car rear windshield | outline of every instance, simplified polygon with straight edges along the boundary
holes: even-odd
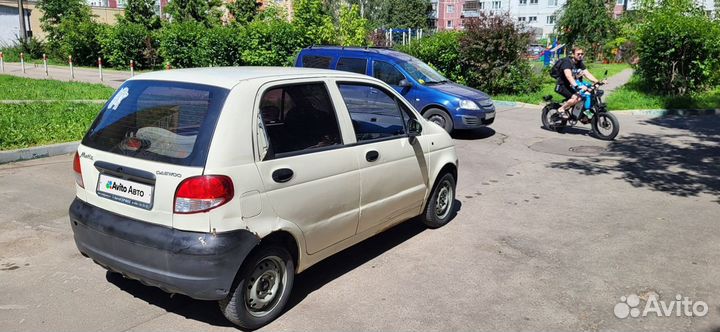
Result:
[[[218,87],[187,83],[143,80],[135,80],[124,83],[105,106],[82,141],[83,145],[97,149],[136,158],[187,166],[204,166],[207,156],[208,149],[220,111],[229,91]]]

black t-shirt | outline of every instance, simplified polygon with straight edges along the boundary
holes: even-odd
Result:
[[[570,69],[572,73],[573,77],[578,77],[579,73],[586,69],[584,62],[574,63],[573,58],[567,57],[562,60],[560,67],[560,76],[558,79],[558,84],[567,85],[565,86],[571,87],[570,83],[567,79],[564,72],[565,69]]]

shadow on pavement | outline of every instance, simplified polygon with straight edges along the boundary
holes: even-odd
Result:
[[[495,130],[489,127],[483,127],[478,129],[468,130],[454,130],[451,136],[455,139],[462,140],[469,140],[484,139],[492,137],[496,134]]]
[[[406,221],[322,261],[296,276],[291,295],[284,311],[288,311],[304,300],[308,295],[337,278],[351,271],[387,251],[419,234],[428,229],[418,220],[413,219]],[[116,273],[106,272],[106,279],[120,289],[148,303],[187,318],[203,322],[215,326],[234,327],[220,312],[217,302],[196,300],[183,295],[176,295],[172,296],[156,287],[146,286],[138,281],[127,279]],[[462,203],[456,198],[450,224],[462,207]]]
[[[607,174],[617,174],[619,179],[625,180],[635,187],[644,187],[682,197],[696,196],[705,194],[716,196],[720,204],[720,117],[712,116],[699,116],[695,117],[677,117],[657,118],[644,121],[641,125],[660,127],[659,134],[652,135],[636,133],[626,134],[609,144],[607,151],[598,157],[586,159],[575,159],[565,162],[554,163],[549,166],[558,169],[573,170],[584,175]],[[663,134],[664,128],[671,129],[673,133]]]

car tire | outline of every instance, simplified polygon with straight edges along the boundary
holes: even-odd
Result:
[[[275,319],[282,313],[290,295],[294,280],[295,269],[294,262],[287,250],[281,247],[271,245],[259,247],[245,259],[239,271],[232,289],[225,299],[218,301],[221,312],[232,323],[244,329],[252,330],[262,327]]]
[[[423,114],[424,118],[431,122],[433,122],[444,128],[448,133],[452,133],[454,126],[453,121],[449,114],[442,109],[434,108],[430,108]]]
[[[433,190],[428,199],[424,213],[421,216],[423,223],[429,228],[433,229],[441,227],[448,223],[453,216],[455,204],[455,193],[456,181],[454,175],[448,172],[441,175],[434,185]]]

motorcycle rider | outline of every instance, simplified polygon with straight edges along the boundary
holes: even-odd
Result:
[[[570,118],[568,110],[572,109],[582,99],[581,95],[586,98],[591,98],[587,92],[589,84],[582,84],[582,78],[584,77],[591,81],[593,84],[599,82],[587,69],[583,62],[584,58],[584,52],[582,48],[574,48],[570,57],[567,57],[561,60],[560,67],[561,73],[558,79],[555,91],[567,99],[568,99],[558,110],[558,114],[564,119]]]

